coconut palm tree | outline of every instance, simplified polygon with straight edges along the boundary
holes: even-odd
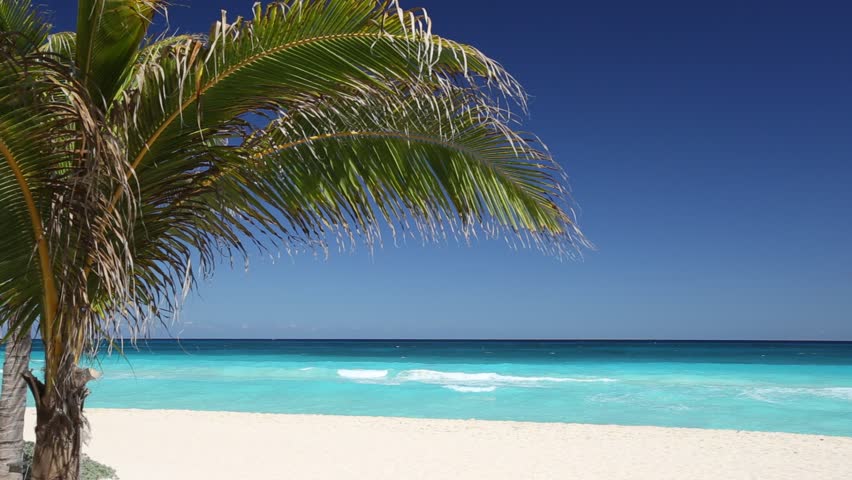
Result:
[[[79,364],[106,340],[143,334],[149,322],[169,319],[198,277],[210,276],[218,262],[247,257],[251,250],[306,251],[380,244],[383,235],[440,240],[448,237],[499,236],[558,255],[570,255],[586,242],[574,222],[562,172],[533,136],[517,132],[511,110],[525,111],[525,96],[520,86],[501,66],[472,47],[434,35],[424,10],[402,10],[394,0],[292,0],[254,7],[252,20],[222,16],[206,35],[150,36],[147,30],[164,5],[159,0],[79,0],[77,32],[48,35],[26,0],[0,0],[0,7],[16,13],[0,26],[0,241],[0,315],[12,338],[23,339],[35,324],[46,349],[44,376],[24,375],[38,410],[33,480],[78,478],[84,400],[92,373]]]

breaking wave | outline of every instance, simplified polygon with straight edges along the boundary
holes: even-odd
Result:
[[[786,400],[790,400],[802,396],[813,396],[852,401],[852,387],[814,387],[810,388],[802,387],[757,387],[747,389],[742,392],[742,395],[751,399],[768,403],[780,403]]]
[[[337,372],[338,376],[345,378],[357,380],[374,380],[386,378],[388,374],[388,370],[378,370],[356,369],[339,369]]]
[[[473,393],[492,392],[496,390],[496,386],[479,387],[467,386],[445,385],[442,387],[448,389],[455,391],[465,393]]]
[[[404,370],[394,374],[386,369],[340,369],[335,371],[339,378],[355,381],[393,385],[398,385],[408,383],[416,383],[439,386],[459,392],[491,392],[500,387],[544,387],[549,385],[569,382],[586,383],[615,382],[615,379],[600,377],[568,377],[504,375],[494,372],[481,372],[477,373],[444,371],[423,369]]]
[[[576,382],[585,383],[596,382],[615,382],[615,379],[599,377],[560,377],[538,376],[523,376],[503,375],[492,372],[477,373],[455,372],[447,372],[431,370],[408,370],[399,373],[396,378],[402,381],[411,381],[431,384],[479,386],[483,384],[498,386],[538,386],[549,383]]]

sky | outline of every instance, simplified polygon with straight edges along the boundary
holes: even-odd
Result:
[[[500,241],[423,245],[419,242],[327,256],[251,257],[249,270],[221,268],[188,299],[186,307],[165,335],[181,338],[572,338],[627,339],[786,339],[852,340],[852,38],[850,2],[721,1],[709,2],[610,0],[595,1],[402,0],[402,7],[427,7],[437,34],[476,46],[500,62],[523,83],[531,97],[530,114],[523,127],[539,135],[568,174],[580,209],[579,224],[597,249],[584,251],[582,260],[562,262],[533,250],[514,251]],[[249,14],[251,0],[174,0],[170,9],[170,26],[182,32],[207,32],[223,8],[234,14]],[[58,30],[74,29],[75,1],[42,0]]]

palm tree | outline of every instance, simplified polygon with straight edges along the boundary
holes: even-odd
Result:
[[[402,10],[394,0],[292,0],[254,7],[252,20],[220,18],[208,35],[148,36],[148,27],[164,5],[159,0],[79,0],[77,32],[48,35],[26,0],[0,0],[0,7],[15,12],[0,30],[0,223],[0,316],[15,339],[36,325],[45,347],[45,376],[24,375],[38,410],[33,480],[74,479],[78,476],[84,401],[91,372],[79,366],[84,355],[93,354],[104,340],[143,334],[148,323],[169,318],[198,277],[209,276],[222,260],[247,257],[250,248],[298,251],[381,243],[382,234],[435,240],[476,235],[499,236],[558,255],[569,255],[587,243],[575,224],[562,172],[533,136],[516,132],[510,108],[525,110],[525,96],[520,86],[501,66],[472,47],[434,35],[425,10]]]

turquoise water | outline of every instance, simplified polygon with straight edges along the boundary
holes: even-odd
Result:
[[[87,407],[217,410],[283,413],[302,413],[573,422],[607,424],[675,426],[793,432],[852,436],[852,344],[826,343],[589,342],[381,341],[296,341],[188,340],[147,342],[123,358],[116,356],[100,358],[97,367],[104,372],[103,378],[93,383]],[[34,353],[33,368],[41,366],[41,352]]]

